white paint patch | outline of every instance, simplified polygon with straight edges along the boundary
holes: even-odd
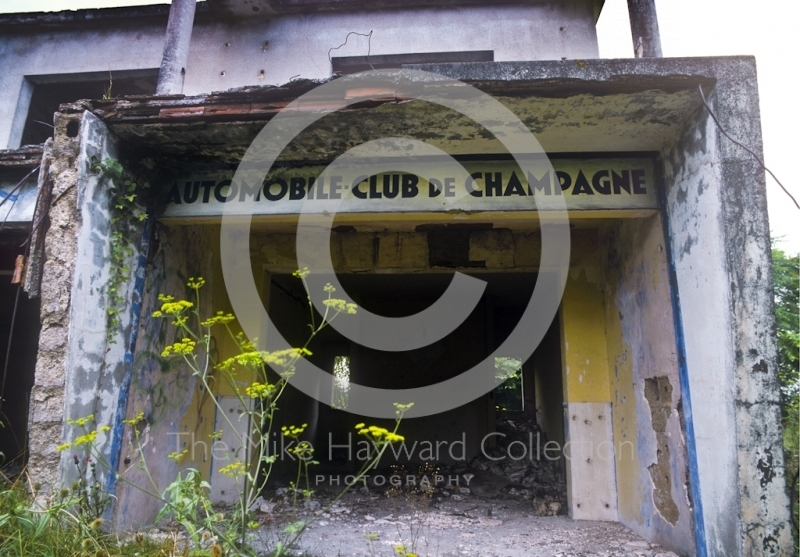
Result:
[[[567,457],[567,477],[569,514],[573,519],[584,520],[618,521],[617,490],[615,471],[615,454],[613,442],[613,430],[611,416],[611,403],[594,402],[567,403],[567,440],[565,444],[565,453]]]

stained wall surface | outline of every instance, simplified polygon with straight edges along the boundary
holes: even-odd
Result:
[[[356,56],[458,51],[492,50],[496,61],[581,59],[596,58],[598,53],[595,25],[594,3],[587,0],[567,0],[562,2],[534,3],[522,6],[504,6],[344,12],[289,15],[264,19],[225,20],[198,16],[193,32],[183,93],[189,95],[223,91],[236,87],[286,83],[293,79],[323,79],[331,76],[330,56]],[[45,33],[11,32],[0,35],[0,59],[4,59],[3,87],[0,91],[0,147],[18,148],[28,110],[34,82],[45,76],[75,74],[75,80],[112,74],[116,71],[158,69],[161,62],[166,21],[166,13],[160,19],[133,26],[118,24],[99,24],[57,28]],[[352,32],[373,36],[347,35]]]

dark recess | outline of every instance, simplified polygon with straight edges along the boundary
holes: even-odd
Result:
[[[29,110],[22,136],[21,145],[32,145],[44,143],[47,139],[53,136],[53,117],[61,104],[70,103],[84,99],[101,99],[108,93],[109,85],[109,78],[97,79],[81,81],[63,81],[48,83],[35,83]],[[111,72],[111,96],[116,97],[131,95],[151,95],[155,93],[157,74],[152,76],[124,77],[114,77],[114,72]]]

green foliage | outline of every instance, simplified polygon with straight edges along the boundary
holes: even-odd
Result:
[[[148,182],[137,179],[115,159],[94,162],[92,168],[111,184],[109,192],[111,196],[110,213],[111,230],[110,235],[110,272],[107,288],[108,337],[109,343],[115,343],[114,336],[120,325],[120,313],[124,309],[126,300],[123,288],[131,276],[130,262],[134,254],[133,243],[139,236],[137,225],[142,223],[147,217],[146,211],[140,206],[139,199],[142,192],[151,186]]]
[[[167,504],[164,505],[156,518],[157,523],[170,515],[181,525],[189,538],[195,546],[199,546],[203,539],[204,532],[219,529],[224,519],[223,513],[217,513],[213,508],[208,496],[211,487],[209,483],[203,480],[199,472],[194,469],[187,469],[185,476],[179,472],[177,478],[165,490],[163,496]]]
[[[279,399],[300,358],[311,354],[308,345],[319,332],[340,314],[355,314],[356,306],[331,297],[334,287],[327,285],[327,309],[320,323],[315,323],[313,310],[310,337],[304,346],[271,352],[260,351],[240,333],[235,333],[230,325],[236,318],[220,311],[202,320],[200,290],[206,283],[201,277],[187,281],[194,300],[177,300],[171,296],[160,294],[161,307],[152,316],[170,319],[179,340],[163,349],[162,358],[181,358],[193,371],[203,389],[211,394],[215,380],[225,380],[239,398],[252,426],[251,431],[238,435],[242,446],[256,446],[243,461],[236,454],[218,472],[243,483],[237,504],[225,513],[213,508],[209,496],[211,486],[196,469],[187,468],[162,492],[150,473],[141,435],[147,424],[143,411],[123,422],[130,428],[138,457],[138,466],[150,481],[150,486],[128,484],[163,504],[156,521],[171,518],[181,526],[182,534],[160,545],[139,534],[134,541],[124,543],[103,532],[103,515],[110,501],[98,469],[115,474],[95,442],[111,429],[108,425],[97,426],[94,416],[67,420],[68,424],[79,429],[76,439],[58,446],[59,451],[71,450],[79,478],[70,489],[61,489],[54,500],[43,506],[35,505],[24,489],[16,485],[0,492],[0,555],[69,556],[105,556],[176,557],[238,555],[257,555],[250,545],[253,530],[259,527],[250,509],[266,485],[276,457],[269,455],[268,442]],[[282,427],[282,433],[295,444],[290,451],[298,460],[298,472],[291,486],[295,515],[267,553],[272,557],[288,557],[307,527],[329,509],[319,510],[313,516],[297,517],[297,509],[312,498],[309,467],[316,464],[312,445],[303,438],[308,424]],[[396,404],[396,420],[393,430],[359,423],[355,430],[368,441],[370,454],[351,482],[330,505],[335,504],[352,485],[357,485],[378,462],[391,444],[405,440],[397,432],[404,414],[414,404]],[[237,354],[220,363],[210,357],[213,340],[212,329],[229,334],[238,348]],[[178,463],[188,451],[169,454]],[[307,271],[295,273],[305,283]],[[230,429],[236,433],[239,429],[229,420]],[[209,398],[220,409],[216,396]],[[197,549],[203,544],[210,545],[208,550]],[[126,477],[117,475],[118,481],[127,482]]]
[[[168,557],[173,554],[164,551],[163,544],[157,544],[142,536],[131,541],[122,543],[115,537],[104,534],[101,530],[102,522],[97,519],[87,522],[74,512],[75,500],[64,490],[50,503],[42,507],[35,505],[25,486],[19,482],[12,484],[0,483],[0,555],[11,557],[94,557],[102,555],[110,557]]]
[[[776,322],[779,355],[778,372],[780,381],[784,436],[784,450],[786,462],[786,477],[792,503],[792,510],[795,540],[798,540],[797,526],[800,521],[800,481],[798,483],[800,454],[800,346],[800,278],[798,270],[800,266],[800,255],[790,256],[778,248],[772,251]]]
[[[789,256],[779,249],[772,250],[776,318],[779,356],[779,374],[781,382],[781,392],[785,413],[797,413],[800,408],[798,404],[800,391],[800,373],[798,366],[800,359],[800,332],[798,324],[800,320],[799,302],[800,278],[798,271],[800,264],[800,255]]]

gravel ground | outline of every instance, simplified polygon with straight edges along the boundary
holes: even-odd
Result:
[[[384,494],[349,493],[310,526],[297,549],[305,555],[316,557],[397,556],[396,547],[401,546],[409,553],[423,557],[458,557],[466,555],[479,557],[556,556],[619,556],[676,557],[673,553],[648,543],[620,524],[603,522],[575,521],[563,516],[534,516],[529,501],[511,497],[488,499],[469,494],[445,497],[426,497],[419,494],[404,494],[388,497]],[[262,536],[273,537],[292,517],[281,513],[281,505],[267,504],[271,511],[260,516],[265,525],[260,532]],[[326,505],[322,494],[322,506]]]

